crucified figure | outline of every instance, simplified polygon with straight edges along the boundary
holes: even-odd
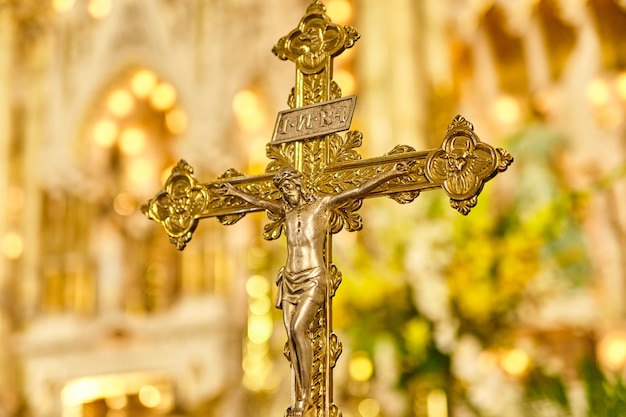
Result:
[[[334,195],[315,195],[310,192],[303,181],[303,175],[294,168],[286,167],[277,172],[273,179],[274,184],[281,194],[281,200],[268,200],[242,191],[227,183],[221,184],[220,191],[224,194],[238,197],[249,203],[285,217],[285,233],[287,241],[287,257],[285,266],[279,271],[277,280],[278,288],[276,307],[283,310],[283,319],[287,335],[290,352],[290,359],[295,378],[295,401],[290,410],[291,416],[303,416],[314,408],[311,398],[313,350],[307,331],[319,309],[326,300],[328,273],[324,253],[328,222],[332,211],[348,202],[363,198],[377,187],[393,178],[408,174],[410,170],[409,164],[403,162],[395,165],[393,169],[368,180],[356,188],[349,189]]]

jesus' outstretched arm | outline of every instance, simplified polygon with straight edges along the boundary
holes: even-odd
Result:
[[[236,188],[230,183],[226,182],[221,184],[218,189],[221,194],[226,195],[234,196],[239,198],[251,204],[276,213],[283,213],[283,209],[281,204],[279,202],[262,198],[252,194],[247,193]]]
[[[400,162],[395,165],[393,169],[366,181],[357,187],[346,190],[331,197],[328,204],[334,207],[338,207],[349,201],[359,199],[364,197],[372,191],[389,180],[403,175],[407,175],[410,171],[411,165],[405,162]]]

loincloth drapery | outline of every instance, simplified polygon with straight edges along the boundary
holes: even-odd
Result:
[[[325,300],[326,294],[326,270],[322,267],[315,267],[296,273],[288,272],[284,267],[279,270],[276,281],[278,289],[275,302],[276,308],[282,309],[283,300],[295,305],[306,298],[310,298],[317,302],[321,303]]]

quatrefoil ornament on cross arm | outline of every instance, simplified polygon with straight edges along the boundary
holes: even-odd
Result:
[[[480,141],[473,129],[473,125],[461,116],[457,116],[450,125],[441,147],[431,152],[427,159],[425,173],[428,179],[437,184],[441,184],[442,188],[450,198],[451,206],[463,214],[467,214],[477,204],[477,197],[486,182],[499,172],[504,171],[513,160],[511,156],[504,150],[495,148]]]
[[[142,207],[143,214],[150,218],[164,225],[172,243],[179,249],[183,249],[197,226],[198,220],[208,203],[209,199],[206,189],[198,185],[192,175],[193,169],[186,161],[182,160],[173,168],[171,175],[167,180],[163,191],[158,194]]]

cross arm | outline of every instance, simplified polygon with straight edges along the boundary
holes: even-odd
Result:
[[[358,159],[327,166],[316,180],[316,188],[323,193],[335,194],[347,189],[357,187],[374,177],[393,170],[398,163],[406,163],[411,165],[410,173],[392,179],[382,184],[364,197],[388,196],[400,203],[410,203],[423,191],[442,188],[450,199],[451,206],[466,215],[477,202],[477,198],[486,182],[505,170],[513,161],[513,157],[503,149],[481,142],[475,133],[472,124],[458,115],[449,126],[440,148],[427,151],[416,151],[408,146],[398,146],[384,156],[364,160]]]
[[[262,205],[256,205],[235,195],[225,195],[222,190],[225,183],[229,183],[239,192],[254,196],[259,199],[270,201],[278,199],[278,192],[272,184],[273,173],[247,177],[232,168],[213,182],[201,183],[193,177],[193,169],[186,161],[181,160],[173,169],[162,190],[142,206],[142,212],[149,218],[162,225],[165,229],[172,243],[181,251],[191,238],[200,218],[216,217],[222,224],[229,225],[233,224],[250,212],[260,211],[266,208]]]
[[[390,170],[380,173],[361,183],[359,186],[345,190],[333,195],[330,200],[331,207],[335,208],[340,206],[349,201],[366,197],[369,194],[381,185],[389,181],[394,178],[409,174],[411,168],[409,164],[413,164],[413,160],[401,161],[395,164]]]

